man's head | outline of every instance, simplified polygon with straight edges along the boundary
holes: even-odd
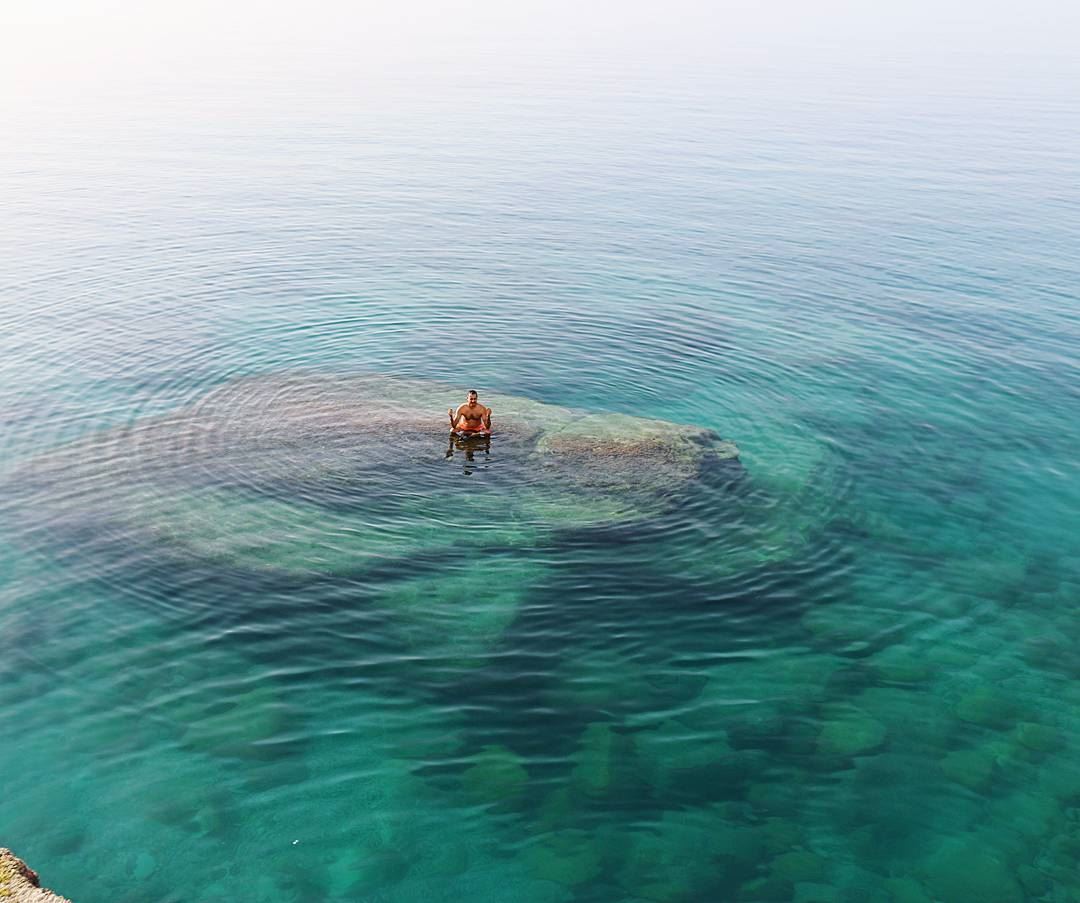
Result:
[[[478,394],[476,389],[470,389],[467,394],[468,402],[470,404],[476,404],[478,400]]]

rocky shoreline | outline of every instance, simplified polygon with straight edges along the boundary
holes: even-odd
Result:
[[[0,847],[0,898],[11,903],[71,903],[67,899],[59,896],[47,888],[41,888],[38,875],[8,849]]]

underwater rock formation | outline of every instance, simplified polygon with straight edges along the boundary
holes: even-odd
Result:
[[[187,408],[91,436],[38,457],[17,473],[12,485],[29,504],[33,519],[51,531],[67,528],[90,540],[157,545],[157,553],[182,561],[203,561],[260,573],[308,577],[356,573],[422,552],[450,551],[459,546],[512,548],[531,543],[554,529],[599,526],[649,517],[669,508],[707,466],[719,462],[738,471],[738,448],[705,429],[616,414],[591,414],[508,395],[486,394],[483,400],[494,408],[496,436],[492,442],[449,440],[444,411],[460,392],[438,383],[376,376],[338,377],[279,375],[246,378],[224,384]],[[481,480],[474,475],[481,462],[493,463]]]
[[[23,522],[22,540],[54,554],[97,558],[92,572],[145,595],[144,574],[170,572],[162,591],[172,593],[178,572],[212,580],[216,588],[205,603],[216,608],[224,585],[265,601],[286,589],[315,581],[371,587],[363,609],[382,620],[388,636],[450,667],[477,662],[512,623],[530,586],[544,576],[536,554],[560,537],[639,524],[664,516],[697,497],[704,472],[736,484],[742,473],[736,446],[707,429],[624,415],[591,413],[492,392],[482,399],[494,409],[494,439],[451,439],[445,412],[461,390],[432,382],[369,375],[349,377],[288,374],[243,378],[222,384],[188,407],[95,434],[39,455],[20,466],[3,488],[12,514]],[[216,736],[189,737],[193,745],[216,742]],[[475,568],[476,554],[484,555],[484,569]]]
[[[964,903],[971,900],[985,901],[989,903],[1021,903],[1026,898],[1015,878],[1012,867],[972,837],[948,841],[924,863],[924,881],[933,898],[944,903]]]
[[[568,830],[560,833],[544,836],[530,844],[523,856],[530,873],[537,879],[551,881],[569,887],[583,885],[596,878],[602,871],[602,860],[601,853],[596,844],[592,843],[589,833],[581,830]]]
[[[633,898],[661,903],[690,903],[697,900],[724,898],[733,880],[725,861],[732,850],[744,849],[743,830],[727,821],[725,809],[713,807],[666,811],[655,821],[626,831],[623,843],[626,853],[614,876],[617,883]]]
[[[8,849],[0,847],[0,897],[11,903],[70,903],[66,898],[62,898],[46,888],[41,887],[38,875]]]
[[[866,712],[853,706],[834,705],[825,708],[822,725],[818,738],[817,747],[819,754],[829,757],[848,757],[868,754],[881,746],[885,739],[887,731],[886,726]]]

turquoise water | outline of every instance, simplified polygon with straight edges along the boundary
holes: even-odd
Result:
[[[217,93],[117,94],[104,106],[5,107],[6,132],[25,139],[0,150],[4,255],[0,411],[4,421],[0,693],[6,718],[0,838],[74,901],[418,901],[1071,901],[1080,891],[1080,690],[1077,645],[1080,382],[1080,119],[1057,73],[984,69],[857,72],[542,70],[489,82],[453,76],[387,84],[237,84]],[[524,490],[508,443],[466,461],[442,436],[415,447],[366,442],[362,464],[319,438],[289,448],[289,462],[251,468],[251,446],[281,435],[278,379],[321,379],[343,419],[365,373],[453,386],[430,416],[439,424],[468,388],[594,412],[638,415],[706,428],[738,443],[745,475],[732,485],[692,480],[655,510],[602,527],[514,518]],[[170,415],[210,435],[195,468],[221,467],[204,485],[137,431]],[[554,484],[551,510],[572,513],[580,499]],[[461,505],[416,491],[428,481]]]

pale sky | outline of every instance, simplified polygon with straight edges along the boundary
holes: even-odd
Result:
[[[0,74],[5,92],[32,93],[46,83],[84,84],[102,78],[147,79],[162,71],[185,69],[195,78],[254,65],[316,68],[331,57],[373,67],[407,65],[412,61],[449,60],[465,66],[475,63],[514,65],[525,59],[557,53],[579,59],[620,57],[673,62],[739,55],[786,58],[840,55],[987,53],[1075,57],[1080,40],[1080,4],[1074,0],[662,0],[356,0],[184,0],[177,2],[122,0],[0,0]]]

